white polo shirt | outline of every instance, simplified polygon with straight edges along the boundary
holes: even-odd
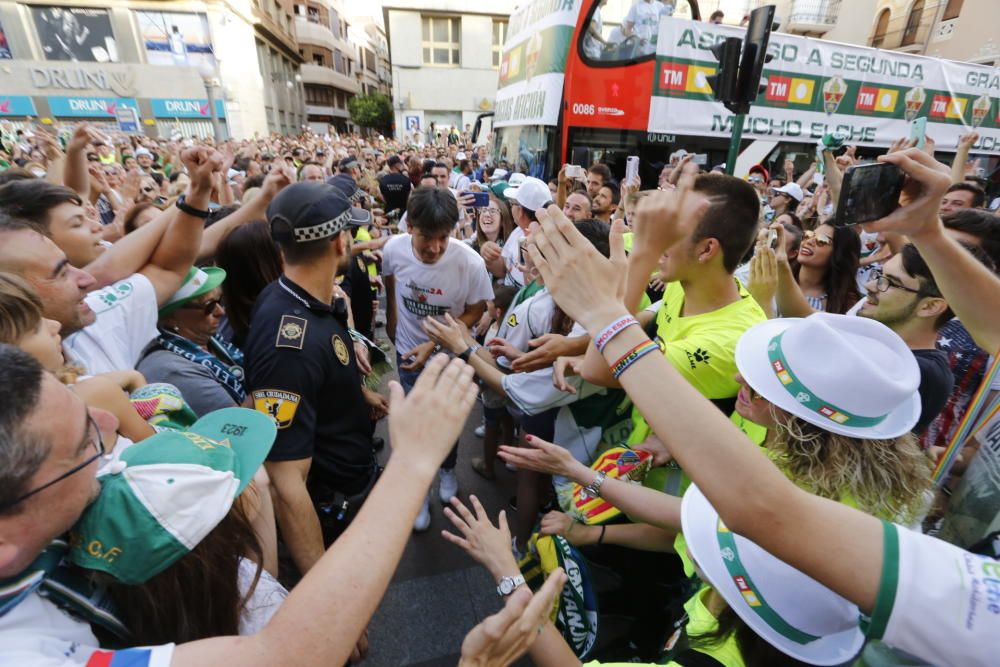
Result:
[[[973,554],[951,544],[890,523],[884,523],[884,556],[880,587],[871,618],[862,624],[869,639],[882,639],[885,643],[936,665],[952,665],[964,667],[993,667],[1000,663],[1000,561]]]

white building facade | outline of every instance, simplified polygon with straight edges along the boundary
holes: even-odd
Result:
[[[397,137],[432,141],[431,129],[446,134],[448,128],[457,127],[461,131],[471,127],[479,114],[492,111],[497,87],[500,58],[509,16],[515,6],[514,0],[500,0],[477,6],[455,0],[385,0],[383,4],[384,23],[389,44],[392,73],[392,87]]]

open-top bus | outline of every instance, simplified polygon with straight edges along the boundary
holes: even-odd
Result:
[[[627,155],[639,155],[644,185],[651,186],[670,153],[679,148],[708,155],[708,167],[725,162],[732,117],[714,98],[705,80],[717,67],[709,47],[727,37],[744,35],[742,28],[702,22],[696,0],[531,0],[511,16],[503,54],[493,122],[493,153],[518,171],[544,178],[554,176],[563,162],[586,165],[600,159],[619,177],[624,174]],[[743,176],[750,164],[761,162],[774,166],[791,157],[800,172],[812,161],[817,140],[828,132],[841,131],[863,151],[880,152],[898,137],[907,135],[909,123],[916,117],[928,118],[927,132],[937,140],[939,150],[953,151],[959,135],[974,128],[982,135],[973,153],[1000,155],[1000,119],[997,72],[987,67],[773,32],[768,50],[775,58],[763,70],[768,87],[750,110],[736,173]]]

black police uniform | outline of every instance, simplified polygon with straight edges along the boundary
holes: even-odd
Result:
[[[278,461],[312,458],[308,488],[323,527],[324,541],[327,546],[344,530],[374,483],[377,474],[369,409],[361,390],[361,379],[346,321],[346,310],[342,301],[333,306],[321,302],[283,275],[262,291],[252,312],[250,332],[244,347],[247,385],[256,409],[270,415],[277,424],[278,434],[267,460]]]

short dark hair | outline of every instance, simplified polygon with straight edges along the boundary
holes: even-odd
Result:
[[[620,189],[612,183],[606,182],[600,187],[604,188],[608,188],[610,190],[612,197],[612,204],[616,206],[620,203],[621,198],[621,194]]]
[[[416,190],[411,194],[407,203],[407,221],[409,226],[431,236],[437,236],[452,233],[459,216],[457,201],[453,195],[445,188],[431,187],[423,187]]]
[[[948,188],[947,193],[962,191],[968,192],[973,195],[972,204],[972,208],[980,208],[985,204],[986,194],[984,190],[976,184],[962,181],[964,182],[954,183]]]
[[[598,219],[591,218],[573,222],[576,228],[604,257],[610,257],[610,244],[609,240],[610,230],[610,225]]]
[[[708,20],[713,20],[717,18],[723,18],[724,16],[724,12],[720,10],[716,10],[710,15],[710,19]]]
[[[707,238],[715,238],[721,245],[724,269],[729,273],[733,273],[744,255],[754,242],[757,233],[761,201],[752,185],[740,178],[716,173],[710,173],[697,176],[693,189],[698,193],[709,196],[712,200],[693,234],[693,241],[697,242]]]
[[[51,444],[33,436],[24,424],[37,407],[45,373],[40,363],[29,354],[12,345],[0,344],[0,514],[9,514],[16,510],[15,500],[27,491],[26,486],[39,469],[50,451]]]
[[[81,207],[83,203],[79,195],[68,187],[53,184],[40,179],[13,180],[0,188],[0,208],[11,216],[32,222],[45,234],[49,234],[49,212],[54,208],[65,203],[71,203]]]
[[[588,171],[602,177],[602,183],[610,183],[612,179],[612,174],[608,166],[602,163],[596,163],[590,167]]]
[[[917,279],[920,285],[920,293],[916,295],[918,298],[922,296],[943,298],[932,272],[917,248],[911,243],[906,243],[900,252],[903,269],[907,274]],[[941,328],[955,316],[953,312],[949,306],[937,319],[934,326],[936,330]]]
[[[979,241],[979,246],[991,259],[995,266],[1000,267],[1000,218],[992,212],[981,209],[970,208],[960,210],[942,219],[943,223],[946,228],[962,232],[976,237]]]

